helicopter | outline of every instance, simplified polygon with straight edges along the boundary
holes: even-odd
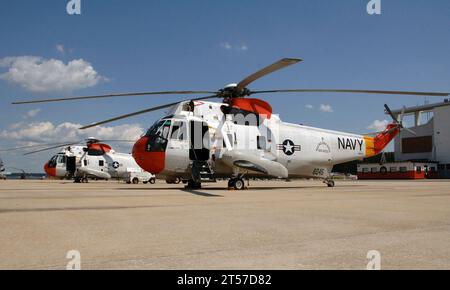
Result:
[[[3,162],[1,158],[0,159],[0,179],[6,180],[5,171],[4,163]]]
[[[100,140],[93,137],[90,137],[85,140],[86,145],[80,146],[81,141],[68,142],[61,144],[54,144],[52,146],[23,154],[28,155],[56,148],[61,148],[60,152],[52,157],[44,166],[44,170],[48,176],[61,179],[74,179],[74,183],[88,183],[88,177],[107,180],[112,179],[124,180],[128,183],[138,184],[141,180],[144,183],[155,183],[155,176],[152,174],[141,169],[136,163],[131,154],[119,153],[112,149],[112,147],[104,142],[131,142],[127,140]],[[41,147],[44,145],[37,145]]]
[[[272,112],[272,108],[268,102],[251,96],[256,94],[301,93],[344,93],[431,96],[448,97],[449,93],[375,90],[333,89],[296,89],[250,90],[248,86],[262,77],[302,61],[295,58],[284,58],[250,75],[239,82],[228,85],[222,89],[214,91],[174,91],[119,93],[91,96],[70,97],[13,102],[13,104],[25,104],[81,100],[131,96],[156,95],[198,95],[193,98],[157,106],[87,125],[79,129],[84,129],[158,110],[169,108],[169,113],[155,122],[141,138],[133,146],[132,154],[137,164],[145,170],[167,180],[182,179],[188,189],[199,189],[204,182],[215,182],[217,178],[228,178],[228,188],[242,190],[246,188],[244,179],[254,177],[287,179],[296,178],[320,178],[329,187],[336,186],[331,174],[334,165],[355,160],[359,160],[379,154],[402,130],[406,129],[386,104],[385,111],[393,118],[385,130],[373,136],[342,132],[283,122],[280,117]],[[209,101],[221,98],[221,102]]]

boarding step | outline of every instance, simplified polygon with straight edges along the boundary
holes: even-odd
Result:
[[[193,161],[192,168],[192,173],[193,179],[198,181],[201,182],[216,182],[216,181],[213,170],[207,161]]]

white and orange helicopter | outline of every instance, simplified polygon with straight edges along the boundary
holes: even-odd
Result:
[[[53,149],[61,148],[60,152],[51,157],[49,161],[45,163],[44,170],[49,177],[60,179],[74,179],[74,183],[87,183],[89,178],[93,178],[106,180],[113,179],[122,180],[128,183],[138,184],[139,182],[148,183],[155,183],[155,175],[145,171],[137,164],[131,154],[117,152],[109,145],[104,142],[132,142],[128,140],[100,140],[94,137],[90,137],[84,140],[85,145],[80,145],[84,141],[77,141],[53,144],[41,144],[7,149],[7,151],[16,150],[32,150],[23,155],[28,155]],[[38,147],[40,149],[32,149]]]
[[[6,179],[5,173],[5,169],[4,164],[1,158],[0,159],[0,179]]]
[[[199,189],[203,182],[213,182],[218,178],[229,178],[228,186],[240,190],[245,188],[244,178],[255,177],[282,178],[320,178],[330,187],[336,185],[331,177],[331,171],[334,165],[354,160],[358,160],[379,154],[404,127],[398,117],[393,115],[388,106],[385,104],[386,113],[390,114],[393,120],[384,131],[374,136],[368,136],[328,130],[283,122],[277,115],[273,114],[271,106],[263,100],[248,97],[256,94],[275,93],[348,93],[430,96],[448,96],[448,93],[369,90],[329,89],[289,89],[254,91],[247,88],[250,84],[264,76],[301,61],[300,59],[284,58],[252,74],[236,84],[231,84],[217,91],[173,91],[126,93],[39,100],[21,101],[12,104],[24,104],[130,96],[180,94],[207,95],[178,102],[162,105],[123,115],[82,127],[84,129],[161,109],[170,108],[170,112],[155,123],[134,145],[132,154],[137,164],[145,170],[167,180],[181,179],[187,184],[186,188]],[[220,98],[223,102],[211,102],[206,100]]]

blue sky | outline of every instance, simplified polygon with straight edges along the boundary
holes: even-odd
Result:
[[[250,73],[283,57],[297,57],[305,60],[301,63],[266,77],[250,85],[254,89],[293,88],[337,88],[435,91],[450,92],[450,2],[446,0],[382,0],[382,16],[369,16],[366,11],[367,0],[328,1],[324,0],[304,1],[156,1],[82,0],[82,14],[69,16],[65,8],[67,0],[31,1],[10,0],[0,3],[0,59],[4,64],[0,69],[0,132],[0,149],[39,140],[39,133],[30,140],[23,135],[36,129],[44,135],[42,139],[48,141],[57,138],[48,131],[67,133],[66,139],[79,137],[71,126],[57,127],[61,124],[85,124],[148,107],[183,98],[179,96],[156,96],[20,106],[11,106],[10,102],[22,99],[135,91],[200,89],[215,90],[229,83],[238,81]],[[424,103],[425,98],[412,97],[332,94],[277,94],[261,97],[270,103],[283,120],[331,129],[363,133],[373,121],[387,119],[383,112],[383,104],[388,102],[393,108]],[[96,74],[81,80],[79,87],[32,89],[8,74],[13,62],[4,58],[34,56],[45,62],[51,59],[62,61],[64,66],[74,60],[82,60],[82,65],[91,67]],[[128,128],[135,133],[137,127],[144,129],[151,125],[163,112],[156,112],[107,125],[103,132],[88,132],[100,136],[120,136]],[[42,164],[53,152],[27,157],[5,153],[0,155],[7,165],[33,171],[41,171]],[[320,105],[329,105],[333,112],[323,112],[319,110]],[[110,126],[120,126],[120,135]],[[306,108],[309,103],[314,109]]]

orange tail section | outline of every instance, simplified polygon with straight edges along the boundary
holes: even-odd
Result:
[[[392,123],[387,126],[387,128],[383,131],[374,137],[364,136],[366,147],[366,157],[371,157],[377,155],[382,152],[385,147],[400,133],[400,128],[398,124]]]

